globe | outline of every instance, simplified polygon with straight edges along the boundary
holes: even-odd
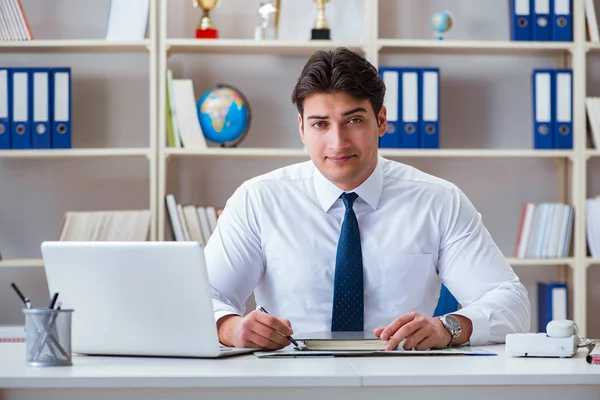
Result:
[[[451,16],[448,12],[437,12],[432,15],[430,22],[433,30],[439,34],[439,39],[442,39],[442,34],[445,33],[451,29],[453,24],[453,20]]]
[[[251,118],[250,106],[242,93],[234,87],[225,85],[218,85],[217,87],[205,93],[197,102],[197,112],[200,124],[205,138],[224,147],[235,147],[241,142],[249,130]]]

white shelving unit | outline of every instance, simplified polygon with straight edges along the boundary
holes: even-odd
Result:
[[[284,56],[308,56],[318,48],[344,46],[363,52],[374,65],[378,67],[380,53],[409,51],[413,53],[504,55],[548,55],[555,56],[560,66],[574,68],[574,149],[564,151],[542,151],[530,149],[451,149],[425,150],[381,149],[380,155],[391,158],[556,158],[559,169],[558,179],[562,182],[559,201],[570,202],[575,208],[575,225],[572,248],[573,256],[565,259],[539,259],[527,260],[508,258],[512,266],[562,266],[563,278],[569,282],[573,290],[573,307],[574,317],[584,335],[586,330],[586,268],[595,261],[586,257],[585,215],[586,181],[586,162],[588,158],[600,156],[600,151],[586,149],[585,81],[587,52],[600,50],[600,45],[586,43],[583,2],[575,1],[574,14],[574,41],[570,43],[491,41],[451,41],[388,39],[379,38],[378,27],[379,1],[365,0],[365,41],[355,43],[333,42],[257,42],[251,39],[243,40],[220,39],[214,40],[172,39],[167,37],[167,1],[161,1],[158,76],[165,76],[168,58],[176,53],[279,55]],[[250,159],[285,159],[294,160],[309,159],[304,149],[274,148],[212,148],[203,150],[166,148],[165,130],[161,128],[158,132],[158,205],[162,202],[166,193],[166,179],[169,160],[175,158]],[[166,217],[165,208],[161,205],[158,209],[157,238],[162,241],[165,237]],[[164,99],[165,83],[159,80],[159,115],[158,126],[165,126]]]
[[[166,240],[168,223],[164,199],[167,192],[167,180],[170,163],[176,160],[195,159],[211,161],[226,160],[243,160],[254,162],[269,160],[294,162],[308,159],[308,154],[301,148],[211,148],[203,150],[167,148],[165,122],[166,73],[170,57],[181,55],[195,55],[200,60],[223,55],[245,55],[287,58],[308,58],[316,49],[343,46],[363,53],[376,66],[380,66],[380,58],[389,54],[478,55],[493,57],[498,55],[549,56],[556,60],[556,67],[571,67],[574,71],[574,148],[570,150],[499,149],[453,149],[443,148],[438,150],[380,149],[380,155],[392,159],[554,159],[557,166],[557,179],[560,183],[558,198],[549,200],[568,202],[574,206],[575,216],[571,256],[564,259],[506,259],[514,266],[541,266],[551,268],[559,266],[571,289],[573,317],[584,336],[587,328],[587,266],[594,264],[600,264],[600,260],[587,257],[585,202],[587,195],[587,160],[600,156],[600,150],[586,149],[586,114],[585,110],[587,59],[589,54],[600,53],[600,45],[586,42],[586,26],[583,1],[574,0],[574,41],[569,43],[547,42],[475,41],[455,40],[390,39],[379,37],[379,0],[364,0],[364,39],[355,41],[256,41],[252,39],[231,39],[199,40],[188,38],[169,38],[167,32],[168,8],[174,4],[165,0],[151,0],[149,39],[135,42],[108,42],[101,40],[39,40],[28,42],[0,42],[0,53],[123,53],[149,53],[149,86],[150,144],[149,148],[80,149],[41,151],[20,151],[0,152],[0,158],[95,158],[148,157],[150,172],[150,204],[153,215],[151,239]],[[42,266],[41,260],[0,260],[0,267]]]
[[[134,53],[147,54],[149,77],[148,81],[149,95],[147,102],[150,116],[148,138],[148,147],[112,147],[84,148],[29,150],[0,150],[0,160],[7,159],[37,160],[42,159],[81,159],[83,163],[87,159],[104,159],[109,163],[116,158],[144,158],[148,160],[149,181],[148,185],[149,189],[148,196],[150,208],[153,215],[157,214],[156,172],[157,158],[156,116],[157,112],[157,61],[158,42],[156,25],[158,4],[156,0],[150,0],[148,39],[136,41],[109,41],[102,39],[87,39],[83,40],[71,39],[16,41],[0,41],[0,56],[11,54],[51,55],[56,54],[95,54]],[[43,267],[42,259],[32,258],[23,259],[0,259],[0,268],[14,268]],[[156,218],[152,218],[150,234],[151,241],[156,239]],[[72,71],[72,80],[77,79],[77,71]],[[80,133],[74,132],[74,136]]]
[[[169,57],[176,53],[199,54],[203,56],[223,54],[278,55],[284,57],[310,56],[317,48],[344,46],[362,52],[375,66],[379,66],[380,54],[409,52],[413,54],[487,55],[491,57],[498,55],[550,56],[556,59],[558,67],[571,67],[574,71],[574,148],[570,150],[500,149],[444,149],[434,150],[380,149],[380,155],[393,159],[416,158],[502,158],[511,159],[538,158],[555,159],[558,167],[559,195],[556,201],[572,203],[575,210],[574,230],[571,257],[563,259],[524,259],[507,258],[512,266],[559,266],[561,278],[568,282],[572,290],[573,319],[578,323],[581,332],[585,335],[587,312],[586,306],[587,288],[586,270],[589,265],[599,261],[586,258],[585,210],[586,188],[586,164],[588,158],[600,156],[600,151],[586,148],[586,115],[585,110],[586,80],[586,56],[588,52],[600,51],[600,45],[586,43],[584,1],[574,1],[574,42],[551,42],[473,41],[390,39],[378,38],[379,0],[365,0],[365,40],[357,43],[306,41],[302,42],[274,41],[258,42],[250,39],[244,40],[219,39],[213,40],[175,39],[167,37],[167,2],[161,0],[160,5],[158,77],[165,76]],[[163,205],[167,184],[167,171],[170,160],[182,158],[217,159],[281,159],[293,161],[308,160],[308,155],[302,148],[236,148],[178,149],[166,147],[165,116],[165,84],[162,78],[159,82],[158,155],[158,206],[157,239],[165,240],[168,215]]]

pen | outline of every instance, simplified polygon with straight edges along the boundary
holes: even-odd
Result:
[[[299,347],[298,343],[290,336],[287,336],[278,331],[277,332],[283,336],[284,336],[292,343],[297,347]],[[260,310],[260,311],[265,312],[263,313],[269,314],[261,305]]]
[[[53,309],[55,305],[59,294],[57,293],[59,292],[55,292],[51,299],[50,303],[48,307],[49,309]]]
[[[11,284],[11,286],[14,290],[25,305],[27,309],[31,309],[31,303],[29,298],[24,296],[22,292],[19,289],[13,281]]]

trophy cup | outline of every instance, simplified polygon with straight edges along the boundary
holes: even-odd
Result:
[[[215,8],[219,1],[220,0],[193,0],[194,8],[200,8],[203,10],[203,14],[198,24],[196,29],[196,33],[195,37],[201,39],[216,39],[218,36],[218,32],[216,28],[215,28],[209,15],[210,11]]]
[[[328,0],[314,0],[317,5],[317,18],[314,26],[311,32],[311,40],[331,40],[330,30],[327,22],[325,16],[325,5]]]
[[[258,11],[261,16],[263,20],[260,26],[256,27],[255,32],[255,40],[273,40],[277,39],[277,30],[276,21],[279,10],[270,2],[267,3],[261,3],[261,6]]]

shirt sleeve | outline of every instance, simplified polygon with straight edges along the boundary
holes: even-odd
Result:
[[[462,308],[455,313],[467,317],[472,321],[473,329],[470,339],[470,345],[481,345],[497,343],[504,343],[506,334],[528,332],[530,327],[530,305],[526,290],[483,224],[481,216],[463,192],[454,187],[446,204],[440,227],[442,232],[438,268],[442,282],[460,303]]]
[[[258,214],[247,189],[243,184],[235,192],[228,201],[218,220],[217,225],[206,246],[205,251],[207,267],[213,303],[215,322],[224,316],[232,314],[244,315],[246,302],[257,284],[264,270],[264,264],[261,247]]]

